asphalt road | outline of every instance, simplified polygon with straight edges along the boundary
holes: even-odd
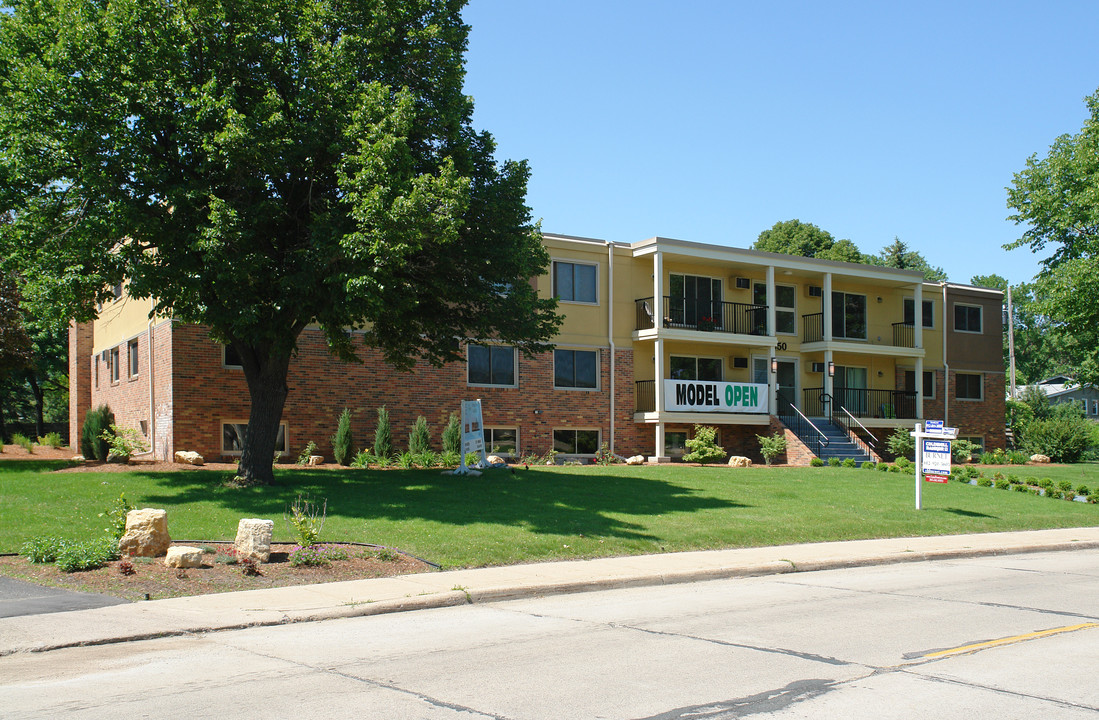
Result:
[[[119,598],[105,595],[70,591],[42,586],[7,577],[0,576],[0,617],[12,617],[96,608],[129,602]]]
[[[599,592],[261,628],[0,657],[0,714],[6,718],[225,717],[496,719],[624,718],[666,720],[752,718],[1089,718],[1099,713],[1099,551],[1090,550],[891,565]]]

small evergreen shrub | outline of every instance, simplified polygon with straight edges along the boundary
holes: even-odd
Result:
[[[824,460],[818,457],[814,457],[810,459],[810,465],[813,467],[823,467],[825,464]]]
[[[690,451],[682,457],[685,462],[711,463],[719,461],[725,458],[726,452],[723,448],[717,445],[715,440],[717,432],[716,428],[708,426],[694,425],[694,437],[687,439],[685,444]]]
[[[104,432],[109,430],[115,423],[115,417],[109,406],[103,404],[92,410],[88,411],[81,431],[81,451],[85,458],[106,461],[110,448],[109,443],[102,437]]]
[[[906,470],[911,467],[915,464],[906,457],[902,456],[897,458],[896,463],[902,470]]]
[[[351,414],[349,409],[344,408],[338,420],[336,430],[331,439],[334,461],[342,466],[348,466],[352,458],[351,450],[353,441],[351,425]]]
[[[1076,489],[1076,494],[1082,496],[1088,496],[1092,493],[1087,485],[1081,484]]]
[[[989,478],[982,477],[977,480],[977,485],[981,487],[989,487],[993,485],[993,480]]]
[[[1038,482],[1038,486],[1043,489],[1051,489],[1054,485],[1052,480],[1048,478],[1044,478]]]
[[[1072,490],[1072,483],[1067,480],[1062,480],[1057,483],[1059,489],[1063,492],[1067,492]]]
[[[898,426],[886,441],[886,446],[889,452],[896,456],[899,461],[902,458],[907,459],[914,458],[915,448],[915,439],[910,435],[910,431]]]
[[[901,472],[903,468],[899,465],[897,464],[893,464],[895,465],[890,466],[889,471],[895,473],[899,473]]]
[[[377,458],[390,458],[392,451],[392,441],[390,427],[389,415],[385,406],[381,406],[378,410],[378,418],[375,432],[374,445],[374,453]]]
[[[412,430],[409,436],[409,451],[414,455],[426,452],[430,449],[430,433],[427,422],[425,417],[421,415],[417,417]]]
[[[856,467],[856,463],[855,459],[851,458],[845,458],[842,463],[843,467],[852,468]]]
[[[872,470],[876,468],[876,463],[872,461],[866,461],[861,464],[861,469],[868,470]]]
[[[891,467],[889,463],[882,462],[877,465],[876,469],[880,472],[889,472]]]
[[[444,429],[442,435],[443,450],[444,454],[449,453],[460,454],[461,450],[461,427],[460,420],[457,414],[452,412]]]
[[[828,458],[828,465],[831,467],[840,467],[842,463],[840,459],[836,457]]]
[[[1010,488],[1011,484],[1005,479],[1000,479],[995,481],[995,486],[997,489],[1006,490]]]
[[[1030,489],[1030,487],[1024,484],[1018,484],[1013,486],[1013,490],[1020,492],[1028,492]]]

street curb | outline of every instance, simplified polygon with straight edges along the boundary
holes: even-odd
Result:
[[[0,657],[20,653],[37,653],[69,648],[116,644],[162,638],[198,635],[224,631],[425,610],[554,595],[573,594],[606,590],[679,584],[737,578],[745,578],[925,561],[1092,549],[1099,549],[1099,539],[1028,544],[1009,547],[968,547],[852,555],[847,557],[804,561],[776,560],[662,572],[627,571],[579,580],[539,580],[469,589],[456,586],[452,589],[393,599],[352,601],[335,606],[293,611],[265,610],[261,608],[241,608],[242,613],[255,613],[256,617],[242,622],[238,616],[234,621],[188,624],[157,631],[127,633],[90,639],[55,642],[44,641],[0,648]]]

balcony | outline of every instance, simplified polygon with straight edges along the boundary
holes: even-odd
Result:
[[[663,296],[664,317],[661,327],[699,331],[762,336],[766,336],[766,305],[762,305],[690,299],[679,297]],[[653,297],[635,300],[637,331],[656,328]]]
[[[823,342],[824,338],[823,327],[823,312],[802,315],[802,339],[803,343]],[[892,324],[892,331],[891,346],[898,348],[915,348],[915,326],[909,323],[899,322]],[[834,340],[842,341],[851,340],[853,338],[842,338],[834,337]],[[856,338],[856,340],[863,342],[864,338]],[[865,324],[863,330],[865,335]]]
[[[833,392],[832,408],[827,407],[824,387],[803,389],[802,411],[809,417],[825,417],[844,408],[856,418],[912,419],[919,419],[916,410],[916,392],[912,391],[851,388],[835,388]]]
[[[643,381],[635,381],[635,412],[640,413],[651,412],[655,412],[656,408],[655,385],[655,380],[645,380]]]

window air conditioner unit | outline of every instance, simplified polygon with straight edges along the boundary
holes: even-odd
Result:
[[[731,356],[730,358],[731,366],[734,368],[746,369],[748,366],[748,357],[743,357]]]
[[[812,372],[817,373],[825,373],[825,363],[821,362],[812,362]]]
[[[806,287],[806,293],[808,297],[823,297],[823,288],[820,286],[810,285]]]
[[[751,285],[751,281],[749,278],[741,277],[735,277],[735,285],[736,289],[750,289]]]

